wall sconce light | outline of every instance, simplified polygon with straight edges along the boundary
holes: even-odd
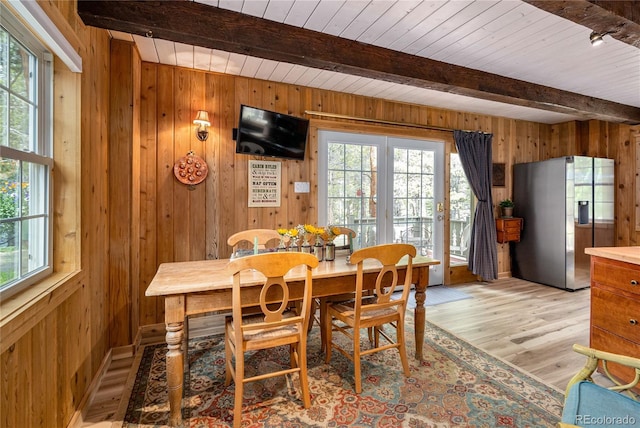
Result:
[[[196,118],[194,119],[193,123],[198,125],[196,132],[197,138],[201,141],[206,141],[208,137],[209,133],[208,128],[210,125],[208,113],[209,112],[200,110],[197,114]]]
[[[603,39],[604,36],[609,34],[612,32],[599,33],[595,31],[592,31],[589,38],[592,45],[593,46],[597,46],[602,44],[604,40]]]

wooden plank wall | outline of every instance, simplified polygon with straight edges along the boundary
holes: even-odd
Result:
[[[634,175],[634,166],[627,162],[630,126],[597,122],[550,125],[418,106],[242,77],[237,77],[143,62],[141,91],[142,141],[154,142],[154,151],[149,144],[143,146],[142,161],[149,173],[141,175],[149,191],[143,192],[141,220],[143,227],[141,258],[143,262],[139,289],[141,325],[163,321],[163,309],[157,300],[144,298],[144,292],[158,264],[167,261],[227,257],[230,252],[225,239],[238,230],[260,227],[273,228],[294,226],[306,222],[315,223],[317,219],[316,141],[313,131],[310,136],[308,154],[305,161],[282,160],[282,205],[278,208],[247,208],[247,164],[251,157],[235,154],[231,130],[237,126],[239,107],[243,104],[305,117],[305,109],[394,122],[493,132],[493,161],[506,163],[506,186],[493,188],[494,203],[511,195],[512,164],[574,154],[616,157],[619,180],[627,180]],[[172,176],[172,165],[190,149],[203,156],[211,170],[208,179],[191,191]],[[207,109],[212,120],[209,139],[204,145],[196,139],[192,121],[199,109]],[[618,245],[628,245],[637,241],[636,233],[623,217],[617,229]],[[499,272],[501,277],[510,275],[509,244],[502,244],[498,246]],[[370,126],[357,121],[333,120],[334,128],[363,133]],[[618,206],[622,213],[632,206],[632,193],[618,186]],[[293,194],[294,181],[310,181],[310,194]],[[447,282],[457,282],[466,277],[463,272],[449,269]],[[398,126],[380,125],[381,132],[398,133]],[[584,126],[594,130],[585,135]],[[312,117],[312,126],[318,120]],[[153,158],[158,162],[151,167]]]
[[[54,65],[54,213],[54,271],[72,273],[52,291],[42,293],[43,297],[13,322],[9,321],[10,334],[3,335],[0,359],[0,427],[66,427],[77,414],[78,409],[111,346],[108,336],[110,328],[109,321],[108,253],[109,248],[108,193],[109,49],[109,37],[106,31],[84,26],[77,16],[75,2],[50,0],[38,2],[43,9],[83,58],[83,74],[73,73],[57,58]],[[14,331],[21,331],[16,338]]]

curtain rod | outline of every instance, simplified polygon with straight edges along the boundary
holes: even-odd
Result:
[[[441,127],[404,122],[390,121],[378,119],[359,117],[325,112],[305,110],[305,114],[323,117],[343,119],[362,121],[366,122],[392,125],[410,127],[432,130],[448,132],[454,132],[455,130],[451,128]],[[478,132],[487,133],[480,131],[475,131],[461,130],[465,132]]]

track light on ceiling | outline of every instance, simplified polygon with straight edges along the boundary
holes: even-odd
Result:
[[[597,46],[602,44],[603,42],[603,37],[611,32],[599,33],[595,31],[592,31],[589,38],[592,45],[593,46]]]

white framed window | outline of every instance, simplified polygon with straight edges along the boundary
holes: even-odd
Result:
[[[0,17],[0,297],[5,298],[23,289],[52,272],[52,252],[51,225],[53,152],[52,147],[52,54],[1,4]]]

